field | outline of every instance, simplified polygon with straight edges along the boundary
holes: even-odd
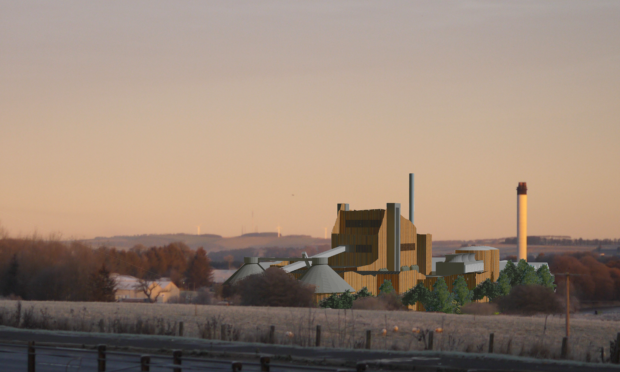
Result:
[[[35,328],[98,332],[160,334],[177,335],[179,321],[184,323],[184,337],[220,339],[224,328],[226,339],[253,342],[267,342],[270,326],[275,325],[275,343],[314,346],[316,324],[322,326],[322,347],[364,348],[366,330],[371,330],[373,336],[372,349],[424,350],[427,331],[442,328],[443,332],[434,334],[434,350],[486,352],[490,332],[495,334],[495,352],[508,354],[550,358],[559,358],[562,338],[565,332],[565,318],[558,316],[519,317],[499,315],[483,316],[431,313],[317,309],[236,307],[172,304],[89,303],[63,302],[21,302],[21,312],[17,315],[18,301],[0,300],[0,325],[16,326],[16,319],[21,328]],[[571,321],[571,359],[599,361],[602,346],[608,358],[610,342],[620,330],[619,315],[611,313],[597,316],[577,314]],[[413,328],[420,328],[420,333],[411,332]],[[383,329],[388,333],[382,337]]]

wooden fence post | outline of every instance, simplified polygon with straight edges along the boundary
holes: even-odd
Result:
[[[488,351],[489,353],[493,353],[494,345],[494,333],[491,333],[489,339],[489,346]]]
[[[366,333],[366,349],[371,349],[371,330],[367,330]]]
[[[98,345],[98,372],[105,372],[106,368],[106,345]]]
[[[612,359],[612,363],[619,364],[620,362],[620,333],[617,334],[615,351],[613,355],[612,356],[610,351],[610,358]]]
[[[270,370],[270,358],[268,357],[261,357],[260,360],[261,368],[261,372],[269,372]]]
[[[317,325],[316,328],[316,347],[320,347],[321,341],[321,325]]]
[[[182,351],[180,350],[174,350],[173,353],[173,364],[176,365],[180,365],[182,364],[181,360],[182,356]],[[173,368],[173,372],[182,372],[182,369],[180,368]]]
[[[271,325],[270,328],[269,338],[269,342],[270,344],[274,344],[275,342],[275,325]]]
[[[28,367],[28,372],[35,372],[35,364],[36,360],[35,349],[35,342],[31,340],[28,344],[28,363],[27,361]]]
[[[180,321],[179,324],[179,336],[182,337],[183,335],[184,329],[184,325],[183,321]]]
[[[144,355],[140,358],[141,371],[150,371],[150,356]]]
[[[565,336],[562,340],[561,354],[561,358],[563,359],[567,359],[569,351],[568,348],[568,338],[566,337]]]
[[[433,331],[429,331],[428,336],[428,341],[427,350],[433,350],[433,343],[434,333]]]

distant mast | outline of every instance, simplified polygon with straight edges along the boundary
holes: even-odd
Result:
[[[519,182],[517,190],[517,238],[518,258],[519,262],[522,259],[527,262],[527,187],[526,182]]]

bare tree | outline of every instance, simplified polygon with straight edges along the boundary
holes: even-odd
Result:
[[[135,290],[139,290],[145,294],[149,302],[152,303],[156,300],[152,298],[153,292],[156,286],[154,281],[150,281],[143,279],[138,279],[138,281],[135,286]]]

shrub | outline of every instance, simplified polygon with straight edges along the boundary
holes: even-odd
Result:
[[[402,300],[403,305],[407,306],[416,304],[418,301],[424,304],[428,299],[430,295],[430,291],[426,288],[422,282],[420,282],[413,288],[409,290],[403,295]]]
[[[342,309],[348,309],[352,308],[354,301],[364,298],[368,297],[372,297],[372,294],[368,291],[367,287],[363,287],[361,290],[353,294],[348,290],[341,294],[333,294],[326,299],[320,302],[319,306],[323,308]]]
[[[433,290],[430,294],[429,298],[423,304],[427,312],[428,311],[450,313],[454,313],[456,303],[454,294],[449,291],[446,283],[444,278],[440,277],[433,286]]]
[[[238,282],[235,286],[235,292],[239,297],[241,305],[248,306],[300,307],[312,306],[314,287],[307,286],[300,282],[280,268],[268,268],[264,273],[250,276]]]
[[[350,309],[352,306],[355,299],[354,295],[351,294],[349,290],[348,290],[341,294],[333,294],[326,299],[320,302],[319,306],[323,308],[342,309]]]
[[[473,302],[464,306],[460,309],[463,314],[480,315],[492,315],[499,312],[499,306],[495,303],[477,303]]]
[[[379,288],[379,293],[386,294],[394,292],[394,289],[391,280],[384,280],[384,282]]]
[[[403,305],[400,297],[393,292],[388,294],[381,294],[376,297],[369,297],[361,298],[353,302],[352,308],[362,310],[406,310],[405,306]]]
[[[509,295],[501,297],[497,300],[500,309],[503,313],[512,314],[532,315],[537,313],[552,314],[562,312],[562,305],[560,299],[555,295],[553,291],[546,287],[541,285],[521,285],[512,288]]]

